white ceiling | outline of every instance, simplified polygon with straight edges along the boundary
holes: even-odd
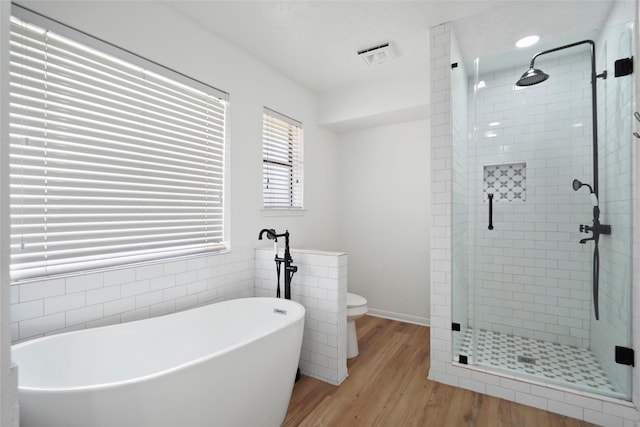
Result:
[[[537,1],[509,0],[484,1],[480,0],[374,1],[328,1],[324,0],[298,1],[215,1],[165,0],[170,7],[234,45],[242,49],[316,93],[335,91],[355,84],[374,83],[391,78],[402,79],[428,74],[428,28],[444,22],[452,21],[466,60],[511,51],[504,58],[522,63],[524,71],[532,54],[548,47],[578,40],[603,25],[613,4],[613,0],[541,0]],[[369,68],[357,54],[358,51],[384,42],[390,42],[397,58],[393,61]],[[532,33],[541,34],[543,43],[523,53],[513,53],[513,44],[517,38]],[[505,61],[495,58],[496,65]]]

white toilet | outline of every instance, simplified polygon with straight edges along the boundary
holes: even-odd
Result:
[[[347,293],[347,358],[351,358],[356,357],[359,353],[356,329],[355,320],[360,318],[366,314],[368,310],[367,307],[367,300],[363,297],[359,295],[351,293]]]

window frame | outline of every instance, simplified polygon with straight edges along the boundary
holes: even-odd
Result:
[[[263,214],[272,215],[284,214],[293,215],[299,215],[305,213],[304,196],[304,132],[302,123],[267,107],[263,107],[262,158],[262,202]],[[274,196],[277,200],[277,192],[270,194],[266,192],[271,177],[277,177],[277,173],[269,174],[272,165],[276,168],[287,169],[289,178],[286,184],[282,181],[275,183],[282,186],[287,185],[289,194],[286,198],[286,203],[274,201]],[[285,132],[274,130],[275,126],[287,129],[288,138],[283,137]],[[273,154],[276,150],[287,151],[288,162],[281,153]],[[280,193],[280,200],[284,200],[285,190]],[[280,134],[274,136],[274,132]],[[271,197],[271,203],[267,202]],[[286,138],[289,142],[285,143]]]
[[[155,256],[151,255],[141,256],[105,256],[109,253],[104,253],[100,259],[106,262],[79,262],[73,267],[66,266],[62,267],[39,267],[41,274],[12,274],[11,281],[15,283],[86,273],[92,271],[117,269],[125,267],[144,264],[166,262],[170,260],[214,254],[228,251],[230,245],[228,239],[230,226],[228,221],[229,215],[229,206],[227,202],[230,187],[229,174],[229,95],[223,91],[105,41],[17,5],[13,4],[11,8],[11,14],[20,20],[34,25],[112,57],[119,59],[165,79],[170,80],[208,94],[224,104],[221,137],[217,138],[216,146],[222,149],[220,171],[222,187],[218,196],[219,204],[222,213],[220,217],[223,238],[218,243],[210,244],[198,250],[179,250],[177,246],[170,246],[173,250],[159,249]],[[2,200],[9,203],[10,195]],[[15,246],[13,237],[11,245]]]

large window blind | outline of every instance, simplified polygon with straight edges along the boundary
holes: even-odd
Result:
[[[138,65],[141,58],[135,57],[136,65],[117,56],[109,55],[72,39],[74,32],[64,26],[64,36],[51,30],[48,21],[37,18],[38,26],[26,22],[21,18],[12,17],[10,43],[10,152],[11,278],[17,280],[216,250],[224,248],[223,202],[226,94],[198,83],[186,84],[183,75],[173,79],[170,69],[160,74]],[[50,22],[55,29],[59,24]]]
[[[303,132],[301,123],[267,108],[264,108],[263,119],[263,204],[265,208],[303,208],[303,159],[302,152]]]

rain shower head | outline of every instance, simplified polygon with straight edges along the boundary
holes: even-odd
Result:
[[[524,73],[521,77],[516,83],[517,86],[529,86],[537,84],[542,82],[548,79],[549,75],[539,69],[534,68],[531,66],[528,71]]]
[[[531,86],[542,82],[548,79],[549,75],[539,69],[534,68],[535,60],[540,56],[584,44],[588,44],[591,46],[592,72],[594,77],[601,77],[606,79],[607,75],[606,71],[598,75],[595,72],[595,43],[591,40],[584,40],[581,41],[561,46],[540,52],[534,55],[530,63],[529,70],[525,73],[522,76],[516,83],[517,86]],[[593,88],[595,88],[595,82],[593,82]]]

